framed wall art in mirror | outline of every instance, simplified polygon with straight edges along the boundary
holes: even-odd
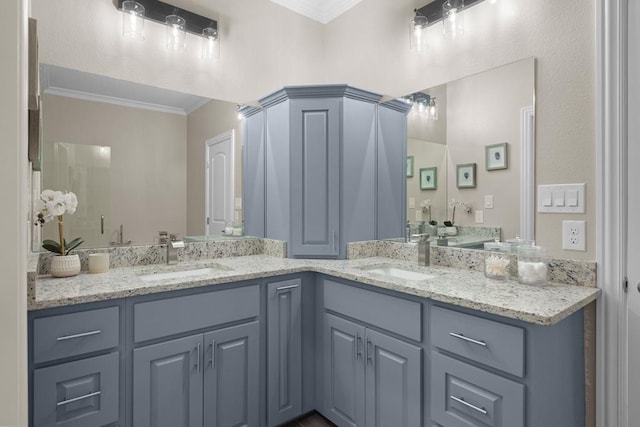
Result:
[[[437,190],[437,167],[430,167],[426,168],[420,168],[420,190]]]
[[[485,147],[485,166],[487,171],[506,169],[508,168],[508,143],[502,143],[498,144],[489,145]]]
[[[457,177],[457,188],[476,188],[476,163],[471,163],[469,164],[460,164],[456,165]]]

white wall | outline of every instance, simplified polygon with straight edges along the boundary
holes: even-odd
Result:
[[[187,34],[187,52],[173,55],[164,48],[164,25],[145,21],[146,40],[137,43],[121,37],[121,15],[110,0],[33,0],[32,16],[39,20],[41,62],[121,79],[232,102],[245,103],[255,100],[286,84],[307,84],[325,82],[324,41],[324,26],[267,0],[222,1],[199,2],[210,7],[195,6],[193,1],[185,0],[173,3],[181,7],[218,20],[221,33],[221,60],[217,65],[200,61],[200,37]]]
[[[536,56],[536,184],[586,182],[586,215],[536,214],[536,240],[555,256],[580,259],[595,259],[595,2],[582,0],[499,0],[493,5],[485,1],[465,11],[466,35],[454,42],[441,38],[441,25],[430,26],[431,54],[421,58],[409,49],[408,22],[416,5],[414,0],[370,0],[359,4],[327,25],[325,34],[326,46],[327,80],[343,82],[393,96],[401,96],[531,56]],[[587,252],[566,252],[561,249],[561,223],[562,219],[581,219],[587,222]]]
[[[44,145],[60,142],[106,146],[111,147],[111,210],[105,213],[108,241],[116,241],[120,224],[124,229],[124,240],[132,240],[133,244],[152,244],[161,229],[182,235],[186,233],[187,213],[187,116],[53,95],[43,94],[43,141]],[[96,217],[96,228],[99,223]]]
[[[0,211],[0,233],[2,240],[0,247],[0,266],[2,270],[2,280],[0,287],[0,425],[10,427],[27,427],[27,374],[26,313],[26,258],[28,251],[27,221],[28,187],[26,143],[26,81],[24,77],[26,70],[25,56],[27,0],[4,2],[2,10],[5,21],[0,28],[0,51],[2,55],[2,66],[0,70],[0,128],[2,132],[2,155],[0,159],[0,185],[3,207]]]

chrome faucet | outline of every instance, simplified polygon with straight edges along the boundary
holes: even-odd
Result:
[[[415,234],[411,236],[414,238],[420,238],[417,242],[418,250],[418,264],[424,266],[430,266],[430,243],[429,239],[430,235],[428,234]]]
[[[172,234],[168,240],[166,244],[167,244],[167,264],[174,265],[178,263],[177,248],[184,248],[185,246],[184,241],[176,240],[176,236]]]

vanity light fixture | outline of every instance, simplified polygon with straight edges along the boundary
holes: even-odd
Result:
[[[237,104],[236,110],[237,112],[237,116],[238,120],[242,120],[244,119],[244,115],[242,111],[244,107],[243,105]]]
[[[207,61],[215,61],[219,59],[219,34],[217,28],[210,26],[203,29],[202,33],[202,37],[201,58]]]
[[[427,41],[427,31],[428,21],[426,17],[422,15],[416,10],[414,10],[415,16],[411,19],[410,24],[410,47],[415,50],[420,54],[427,50],[428,46]]]
[[[122,3],[122,34],[126,37],[144,39],[144,25],[145,7],[137,1],[127,0]]]
[[[472,6],[479,3],[484,0],[435,0],[430,3],[416,10],[415,9],[416,17],[421,16],[425,17],[427,22],[426,26],[430,26],[441,21],[443,22],[443,34],[445,38],[454,39],[462,35],[464,31],[464,15],[462,12]],[[426,32],[426,28],[423,30]]]
[[[402,100],[412,105],[411,114],[421,117],[434,120],[438,120],[438,106],[436,102],[436,98],[421,92],[406,95]]]
[[[178,51],[183,51],[186,47],[186,20],[177,14],[177,9],[174,14],[168,15],[165,19],[165,23],[166,27],[165,32],[165,45],[169,50]]]
[[[181,51],[186,48],[186,33],[190,33],[203,38],[201,54],[203,59],[217,59],[219,54],[219,31],[216,20],[181,9],[159,0],[113,0],[115,7],[123,13],[123,35],[128,36],[134,22],[136,31],[143,36],[143,27],[145,19],[165,25],[165,46],[172,50]],[[205,44],[208,48],[205,56]]]

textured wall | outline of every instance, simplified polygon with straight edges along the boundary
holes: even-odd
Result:
[[[245,103],[259,98],[286,84],[302,84],[324,82],[324,26],[266,0],[218,1],[198,1],[208,7],[199,6],[192,1],[185,0],[171,2],[176,5],[218,20],[221,33],[221,61],[217,64],[206,63],[199,58],[201,37],[187,34],[187,51],[174,55],[164,48],[164,25],[145,21],[145,41],[139,43],[121,37],[121,15],[110,0],[32,0],[32,16],[39,20],[41,62],[175,90],[227,101]]]
[[[465,18],[466,34],[456,41],[446,41],[441,36],[442,25],[435,24],[429,31],[431,43],[430,55],[420,57],[409,49],[408,24],[415,0],[371,0],[361,3],[327,25],[325,34],[326,46],[327,80],[332,81],[346,81],[353,85],[394,96],[399,96],[437,85],[527,57],[536,56],[536,182],[542,184],[585,182],[587,189],[587,215],[536,214],[536,236],[538,243],[550,249],[552,256],[581,259],[595,259],[595,13],[595,2],[580,0],[555,1],[551,0],[500,0],[494,5],[484,2],[467,10]],[[569,252],[561,250],[561,222],[564,218],[587,220],[587,252]]]

